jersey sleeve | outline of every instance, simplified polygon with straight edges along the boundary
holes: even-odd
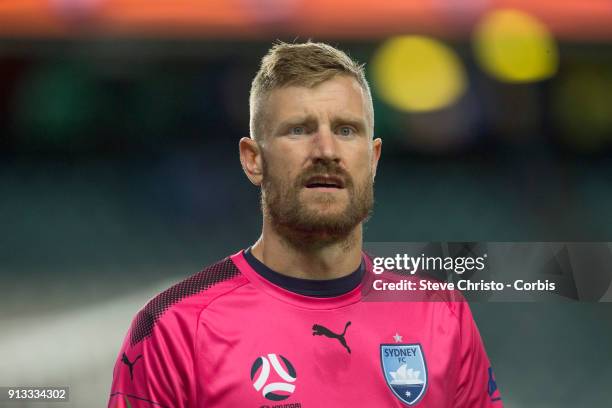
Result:
[[[192,408],[197,406],[199,393],[197,391],[198,366],[196,359],[197,329],[201,314],[210,302],[246,282],[229,256],[222,260],[185,279],[157,295],[143,307],[134,319],[122,345],[115,364],[108,408]]]
[[[459,408],[502,408],[503,404],[501,398],[487,354],[467,302],[458,302],[457,314],[459,321],[460,338],[459,343],[460,354],[458,384],[454,407]]]
[[[136,316],[125,338],[115,364],[108,408],[186,408],[193,405],[194,391],[192,382],[194,377],[193,350],[194,326],[188,317],[172,309],[158,319],[149,307],[145,307]]]

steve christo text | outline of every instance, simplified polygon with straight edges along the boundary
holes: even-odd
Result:
[[[413,280],[404,279],[399,281],[387,282],[381,279],[377,279],[373,283],[374,290],[381,291],[450,291],[454,290],[467,291],[503,291],[507,289],[517,291],[537,291],[554,292],[557,284],[548,280],[526,281],[522,279],[518,279],[510,283],[504,282],[462,279],[455,282],[438,282],[427,279]],[[378,275],[386,271],[407,272],[412,276],[417,272],[438,271],[453,272],[461,276],[464,272],[481,271],[486,267],[487,253],[477,257],[446,257],[421,255],[416,257],[405,254],[397,254],[392,257],[373,257],[373,272]]]
[[[381,291],[450,291],[454,290],[467,291],[503,291],[507,289],[518,291],[541,291],[554,292],[556,289],[556,284],[548,280],[527,281],[519,279],[509,283],[482,280],[478,281],[473,281],[465,279],[458,280],[457,282],[436,282],[426,279],[421,279],[417,281],[409,280],[404,279],[396,282],[386,282],[380,279],[376,279],[373,283],[374,290]]]

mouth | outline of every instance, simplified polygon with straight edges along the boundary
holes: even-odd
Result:
[[[309,189],[338,189],[344,189],[345,185],[344,181],[340,178],[335,176],[315,176],[308,179],[305,184],[305,187]]]

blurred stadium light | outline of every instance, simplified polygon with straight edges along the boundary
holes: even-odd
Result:
[[[381,45],[374,57],[372,63],[374,82],[374,88],[383,100],[398,109],[410,112],[423,112],[443,108],[455,102],[464,93],[466,86],[466,77],[461,62],[452,49],[441,42],[434,39],[422,36],[404,36],[391,38]]]
[[[557,47],[546,26],[528,14],[517,10],[507,9],[493,11],[483,17],[482,21],[477,25],[473,39],[476,56],[483,68],[491,75],[501,81],[521,83],[530,82],[546,79],[555,74],[558,64]]]
[[[28,143],[43,148],[60,148],[70,146],[77,148],[85,148],[95,143],[95,139],[88,133],[88,129],[95,126],[97,116],[103,112],[104,97],[106,92],[95,80],[87,69],[80,64],[68,63],[52,63],[38,67],[31,72],[17,92],[15,107],[15,118],[17,127],[24,129],[26,135],[30,136]]]
[[[197,36],[206,35],[233,39],[260,38],[275,35],[309,36],[343,38],[382,38],[392,35],[413,32],[453,36],[466,36],[471,30],[470,24],[480,15],[496,8],[511,8],[521,10],[534,16],[548,25],[555,36],[562,39],[605,40],[612,38],[612,3],[607,0],[492,0],[488,1],[478,0],[461,1],[393,0],[378,1],[364,0],[343,1],[313,0],[254,1],[250,0],[216,0],[212,1],[186,0],[3,0],[0,4],[0,36],[65,36],[77,34],[126,35],[141,35]]]
[[[553,114],[559,125],[558,137],[571,148],[593,152],[601,149],[612,143],[612,67],[608,65],[582,64],[578,67],[570,65],[555,84],[553,103]]]

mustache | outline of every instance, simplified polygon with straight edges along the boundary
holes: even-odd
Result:
[[[300,187],[304,186],[309,179],[316,176],[323,176],[325,175],[340,178],[343,182],[345,188],[353,188],[353,183],[352,178],[348,172],[340,166],[337,162],[329,160],[322,160],[316,162],[301,173],[296,180],[296,187],[300,188]]]

